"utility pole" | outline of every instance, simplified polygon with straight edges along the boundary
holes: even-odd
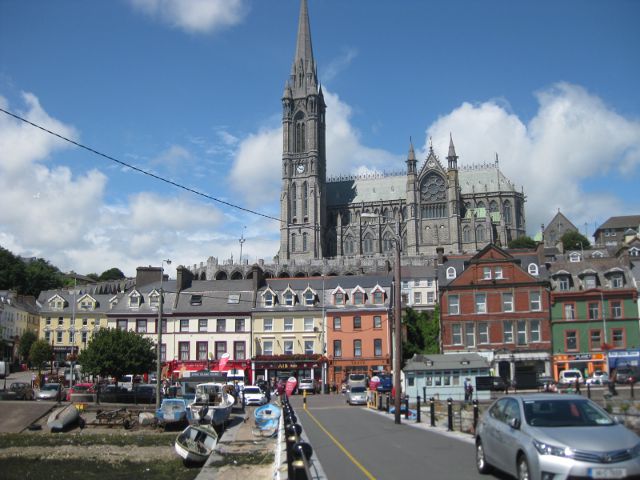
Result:
[[[401,347],[401,266],[400,262],[401,256],[401,240],[399,232],[397,230],[395,241],[396,246],[395,253],[394,290],[394,348],[395,352],[394,363],[394,383],[395,395],[394,399],[395,415],[394,420],[396,424],[401,424],[401,374],[401,358],[402,356]],[[396,229],[399,230],[399,224]]]
[[[167,259],[161,261],[161,271],[160,286],[158,311],[157,332],[157,346],[156,385],[156,408],[159,409],[161,402],[161,383],[162,361],[161,353],[162,345],[162,326],[163,304],[163,279],[164,275],[163,271],[164,263],[171,264],[171,260]]]

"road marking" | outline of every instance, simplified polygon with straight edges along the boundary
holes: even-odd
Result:
[[[361,470],[368,479],[373,480],[377,479],[359,462],[350,453],[319,421],[312,415],[308,409],[303,410],[317,425],[336,445],[347,457],[355,465]]]

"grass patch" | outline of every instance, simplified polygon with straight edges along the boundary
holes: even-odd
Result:
[[[54,434],[49,433],[43,434],[18,434],[14,433],[0,434],[0,448],[21,447],[52,447],[68,445],[77,446],[109,445],[116,446],[134,446],[143,447],[166,446],[173,446],[175,439],[175,434],[139,434],[131,433],[125,434],[119,432],[112,434],[76,434],[72,433]]]
[[[27,479],[50,480],[128,480],[132,478],[156,480],[193,480],[199,473],[200,469],[188,469],[177,459],[170,461],[156,461],[148,463],[141,463],[125,462],[118,464],[112,464],[103,462],[76,460],[50,460],[34,461],[18,457],[6,459],[0,459],[0,468],[3,480],[23,480]]]
[[[225,454],[209,464],[211,467],[219,467],[227,465],[261,465],[272,464],[274,461],[274,454],[270,452],[262,453],[252,452],[254,453],[240,454]]]

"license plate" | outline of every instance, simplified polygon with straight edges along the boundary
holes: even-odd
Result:
[[[590,478],[597,479],[617,479],[626,478],[627,472],[625,468],[589,468],[589,474]]]

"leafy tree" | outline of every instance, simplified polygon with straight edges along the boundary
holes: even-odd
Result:
[[[124,279],[125,277],[124,273],[119,269],[115,267],[105,271],[100,275],[99,279],[100,281],[104,281]]]
[[[23,293],[37,297],[41,291],[59,288],[63,286],[63,280],[61,272],[44,259],[39,258],[29,262],[25,266],[25,283]]]
[[[13,289],[19,291],[20,293],[25,282],[25,266],[23,261],[11,253],[10,251],[0,247],[0,290],[9,290]]]
[[[38,372],[40,373],[42,365],[44,362],[52,360],[53,354],[53,350],[51,345],[45,340],[36,340],[32,345],[29,352],[29,357],[32,363],[37,364]]]
[[[528,236],[522,236],[517,238],[510,241],[508,245],[509,248],[537,248],[537,242]]]
[[[561,241],[563,245],[563,249],[566,251],[570,250],[583,249],[589,249],[591,245],[588,239],[583,235],[579,231],[571,230],[564,233],[561,238]]]
[[[37,334],[31,330],[27,330],[21,337],[19,343],[19,354],[26,362],[31,363],[30,358],[30,351],[32,346],[37,340]]]
[[[86,275],[86,276],[96,281],[98,281],[100,280],[100,276],[96,273],[90,273]]]
[[[78,361],[83,367],[83,371],[93,375],[121,377],[126,374],[143,374],[155,369],[156,357],[155,344],[149,339],[143,337],[132,331],[127,331],[119,329],[101,329],[93,337],[88,344],[86,349],[80,352]]]
[[[439,352],[439,309],[437,308],[432,312],[419,312],[410,308],[406,309],[403,319],[405,323],[407,338],[403,345],[403,359],[405,362],[417,353],[430,354]]]

